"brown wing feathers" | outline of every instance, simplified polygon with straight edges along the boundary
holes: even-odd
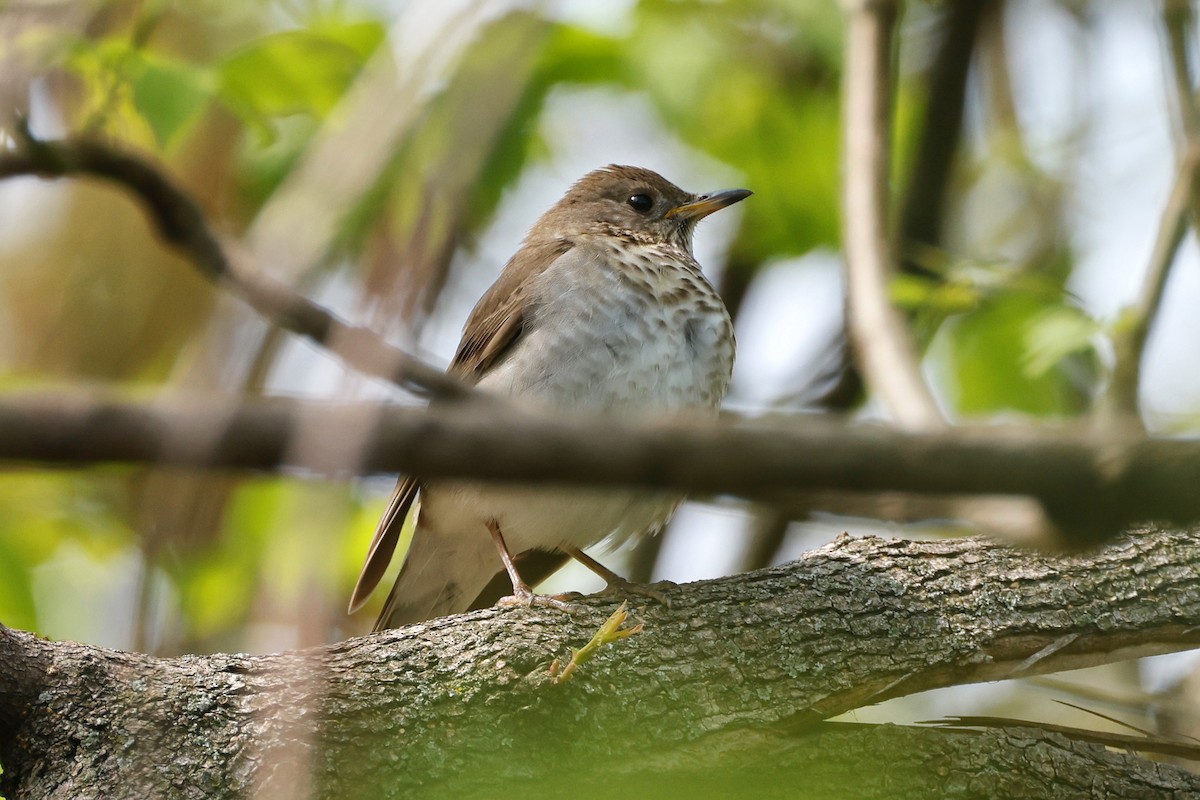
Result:
[[[461,342],[448,371],[473,383],[517,341],[524,327],[530,302],[527,289],[530,278],[546,270],[556,260],[571,249],[572,244],[564,240],[556,240],[546,243],[530,244],[520,250],[506,266],[500,277],[479,301],[466,324]]]
[[[564,240],[526,244],[506,266],[498,280],[479,301],[465,325],[463,337],[448,371],[473,384],[518,341],[526,325],[529,300],[525,291],[529,278],[544,271],[558,258],[570,250],[573,244]],[[381,580],[393,555],[406,519],[413,507],[421,487],[412,477],[401,477],[377,529],[352,596],[349,609],[352,613],[362,606]]]

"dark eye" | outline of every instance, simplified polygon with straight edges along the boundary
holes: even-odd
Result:
[[[649,211],[653,205],[653,200],[648,194],[634,194],[628,198],[627,202],[634,210],[643,213]]]

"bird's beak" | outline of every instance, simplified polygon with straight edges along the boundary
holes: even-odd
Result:
[[[695,200],[672,209],[666,213],[665,218],[677,218],[687,221],[696,221],[714,212],[738,202],[750,196],[753,192],[743,189],[732,189],[699,196]]]

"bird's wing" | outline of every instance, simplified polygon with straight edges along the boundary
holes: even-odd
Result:
[[[524,246],[505,268],[500,277],[483,296],[475,307],[464,328],[463,337],[448,371],[472,383],[478,381],[494,363],[516,343],[524,328],[531,301],[529,287],[532,278],[545,271],[572,248],[572,243],[566,240],[558,239]]]
[[[496,361],[518,341],[525,327],[530,298],[527,289],[529,279],[546,270],[573,247],[569,241],[557,239],[544,242],[527,244],[508,263],[499,278],[478,302],[466,324],[461,342],[448,371],[470,384],[476,383]],[[400,478],[374,536],[350,602],[350,613],[359,609],[377,586],[393,556],[401,532],[422,485],[413,478],[405,476]]]

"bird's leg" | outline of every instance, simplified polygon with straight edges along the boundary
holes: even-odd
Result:
[[[503,564],[512,584],[513,595],[498,599],[496,605],[504,607],[526,607],[539,606],[555,608],[566,611],[572,610],[570,604],[560,599],[551,596],[535,594],[520,575],[505,541],[498,522],[494,519],[487,519],[486,526],[496,546]]]
[[[664,593],[645,585],[632,582],[614,572],[578,548],[568,545],[562,545],[561,549],[594,573],[606,581],[606,588],[599,593],[618,596],[627,595],[638,595],[654,600],[670,609],[671,604],[669,599]]]

